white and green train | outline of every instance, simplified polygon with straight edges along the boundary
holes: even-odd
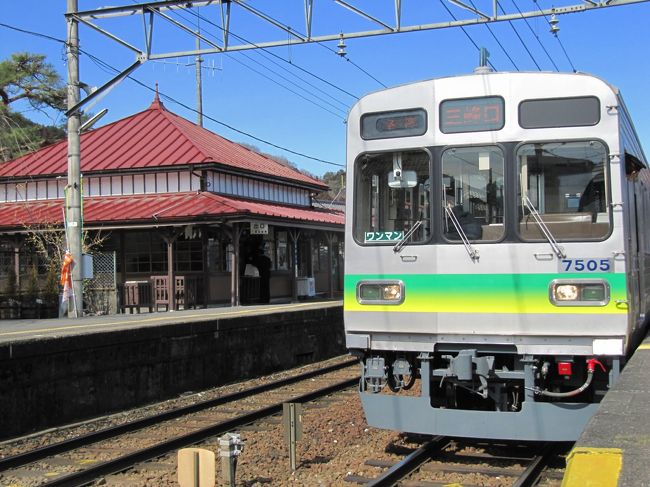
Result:
[[[541,73],[496,73],[480,68],[474,74],[413,83],[366,95],[351,110],[348,121],[344,315],[347,346],[362,361],[361,397],[369,425],[403,431],[464,437],[562,441],[575,440],[614,381],[643,331],[650,304],[650,171],[619,90],[598,78],[583,74]]]

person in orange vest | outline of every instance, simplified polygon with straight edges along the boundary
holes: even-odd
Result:
[[[61,277],[60,282],[63,287],[62,302],[66,302],[69,298],[73,296],[72,271],[74,264],[74,260],[71,255],[69,251],[66,251],[61,270]]]

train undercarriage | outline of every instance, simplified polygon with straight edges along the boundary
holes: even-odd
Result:
[[[359,353],[363,371],[360,387],[362,400],[369,424],[379,427],[419,433],[485,438],[496,438],[543,441],[573,441],[577,438],[611,384],[617,379],[621,365],[619,358],[599,358],[579,356],[548,356],[518,355],[509,351],[482,350],[475,348],[451,348],[433,353]]]

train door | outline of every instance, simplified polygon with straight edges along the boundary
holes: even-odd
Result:
[[[625,186],[627,206],[627,219],[626,223],[628,230],[626,237],[626,253],[628,265],[627,272],[629,297],[628,298],[629,315],[632,319],[631,326],[635,328],[641,315],[643,300],[641,294],[642,288],[639,256],[641,249],[640,243],[642,227],[640,220],[643,214],[640,204],[640,183],[638,179],[638,167],[634,158],[626,153],[625,162]]]

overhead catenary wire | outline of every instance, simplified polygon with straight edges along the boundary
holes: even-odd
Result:
[[[573,72],[577,72],[577,70],[574,64],[568,54],[561,40],[557,34],[558,33],[553,33],[554,36],[557,40],[564,54],[572,68]],[[541,12],[543,13],[543,11],[539,6],[537,0],[533,0],[533,1],[540,11]],[[548,22],[546,15],[544,15],[544,19]]]
[[[257,141],[292,154],[312,160],[339,167],[345,167],[344,164],[334,162],[308,155],[279,145],[242,130],[203,113],[203,117],[228,129]],[[154,93],[158,93],[161,97],[186,109],[195,113],[199,113],[196,109],[150,86],[128,74],[127,78],[144,88]],[[96,62],[100,63],[111,70],[115,73],[119,73],[119,70],[111,65],[82,49],[79,51]]]
[[[465,35],[479,52],[481,49],[463,26],[459,26]],[[444,0],[439,0],[441,4],[453,19],[455,21],[459,20],[457,18],[444,2]],[[496,71],[496,69],[492,63],[488,60],[488,64],[492,69]]]
[[[484,23],[485,26],[499,46],[506,56],[510,61],[517,71],[521,71],[517,65],[503,45],[498,38],[492,29],[489,25],[490,24]],[[471,0],[470,1],[471,5],[476,9],[475,3]]]
[[[529,21],[523,15],[521,10],[514,0],[511,0],[513,4],[517,10],[524,20],[529,29],[533,35],[548,58],[554,66],[555,70],[559,72],[559,68],[539,37],[531,26]]]
[[[349,62],[356,68],[382,86],[382,87],[387,88],[387,86],[366,70],[350,59],[346,55],[345,58],[348,63]],[[320,42],[316,41],[317,44],[321,46],[338,55],[336,51],[332,49],[328,46]],[[271,16],[264,12],[260,11],[262,14],[273,21],[278,24],[283,24]],[[292,30],[297,34],[305,38],[307,37],[305,34],[295,29],[287,29]],[[250,43],[257,47],[254,43]],[[293,64],[289,60],[289,64]],[[244,42],[250,42],[245,40],[244,40]],[[220,26],[216,26],[220,28]]]
[[[208,115],[204,115],[204,117],[235,132],[267,145],[307,159],[338,167],[345,167],[344,164],[338,163],[308,155],[285,147],[266,140],[228,124]],[[30,35],[41,37],[65,45],[67,41],[36,32],[23,29],[0,22],[0,26]],[[115,73],[119,73],[119,70],[86,51],[80,48],[79,51],[95,62],[101,64]],[[196,113],[197,110],[181,102],[166,94],[160,93],[160,95],[172,102],[186,109]],[[127,78],[145,88],[155,93],[155,89],[129,75]]]
[[[329,109],[299,93],[293,88],[287,86],[268,76],[254,67],[252,67],[233,56],[229,56],[229,58],[248,69],[256,73],[308,102],[344,120],[346,118],[340,114],[344,115],[348,112],[332,104],[317,94],[301,86],[295,85],[295,88],[303,91],[311,96],[328,105],[334,110],[341,113],[335,113]],[[293,83],[290,79],[266,65],[258,62],[251,56],[243,52],[238,54],[240,54],[259,66],[269,71],[275,75],[288,82]],[[341,101],[331,96],[319,88],[297,76],[278,64],[277,62],[271,61],[277,66],[290,73],[298,79],[306,83],[335,101],[347,109],[348,105]],[[174,12],[178,16],[184,20],[188,20],[178,12]],[[216,37],[207,33],[203,33],[204,36]],[[211,23],[208,19],[205,19],[206,22]]]
[[[528,54],[539,71],[543,71],[540,66],[530,50],[525,42],[515,27],[512,21],[508,21],[509,24],[522,45]],[[499,7],[504,15],[505,11],[499,3]]]
[[[255,47],[257,52],[264,54],[268,57],[272,57],[292,66],[294,68],[312,77],[338,91],[351,97],[357,101],[360,97],[344,89],[306,69],[297,64],[278,55],[273,52],[268,48],[262,47],[251,41],[229,30],[228,35],[248,44]],[[224,28],[202,15],[199,17],[206,23],[224,32],[226,32]],[[291,74],[306,83],[318,89],[317,87],[294,73]],[[325,92],[323,92],[327,96],[332,97]],[[131,1],[136,2],[136,0]]]

